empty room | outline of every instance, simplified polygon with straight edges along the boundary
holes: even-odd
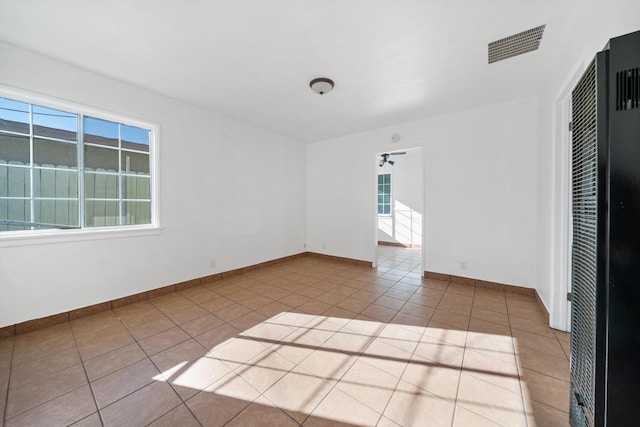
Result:
[[[640,141],[640,2],[633,0],[484,1],[290,0],[0,0],[0,426],[605,426],[633,425],[638,373],[632,357],[640,348],[633,326],[638,320],[637,261],[640,147],[624,141]]]

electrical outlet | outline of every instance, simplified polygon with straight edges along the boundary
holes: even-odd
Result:
[[[305,248],[307,248],[307,244],[305,243],[303,244],[303,248],[307,249]]]
[[[209,267],[211,268],[215,268],[216,266],[216,259],[212,258],[209,263]]]
[[[468,266],[468,262],[467,260],[464,260],[460,261],[460,269],[463,270],[467,270]]]

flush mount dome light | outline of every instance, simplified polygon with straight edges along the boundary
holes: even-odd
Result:
[[[334,86],[334,82],[328,78],[321,77],[313,79],[310,83],[310,88],[316,93],[320,95],[324,95],[332,90]]]

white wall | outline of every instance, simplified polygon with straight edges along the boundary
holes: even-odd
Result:
[[[402,137],[400,144],[407,147],[422,146],[425,151],[424,178],[425,270],[527,287],[536,287],[537,165],[537,101],[533,97],[443,116],[426,119],[378,130],[310,144],[307,153],[308,168],[307,175],[308,249],[313,251],[371,261],[373,257],[375,214],[375,175],[377,171],[371,160],[375,153],[392,148],[391,133],[398,132]],[[459,269],[462,260],[467,261],[468,270]]]
[[[305,193],[306,147],[292,140],[253,128],[139,88],[26,51],[0,43],[0,84],[85,105],[160,125],[159,153],[161,234],[157,235],[32,245],[8,245],[0,240],[0,327],[73,309],[187,280],[302,252],[305,240],[306,202]],[[215,269],[208,268],[211,257],[218,261]]]
[[[392,209],[391,216],[378,215],[378,241],[397,243],[408,245],[422,245],[422,228],[423,206],[422,172],[423,160],[421,149],[408,149],[398,148],[388,152],[404,151],[406,155],[391,156],[390,160],[395,161],[394,165],[390,165],[387,161],[382,167],[378,166],[378,174],[391,174],[392,198]],[[379,156],[374,160],[378,164]]]

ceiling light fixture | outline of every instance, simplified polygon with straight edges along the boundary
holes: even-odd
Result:
[[[310,84],[310,88],[316,93],[320,95],[324,95],[332,90],[334,86],[334,82],[328,78],[321,77],[311,80]]]

